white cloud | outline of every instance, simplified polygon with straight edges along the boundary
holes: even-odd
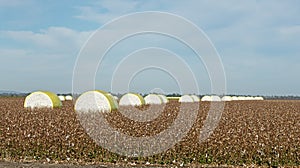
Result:
[[[122,13],[130,11],[136,10],[136,6],[138,5],[138,1],[120,0],[115,0],[113,1],[109,0],[105,0],[103,1],[97,1],[95,5],[98,5],[102,7],[103,8],[108,10],[108,12],[113,13]]]
[[[40,32],[24,31],[0,31],[0,35],[8,40],[27,45],[29,44],[32,50],[35,51],[41,51],[55,53],[55,52],[62,53],[74,51],[78,51],[80,48],[88,38],[91,33],[92,32],[79,32],[68,28],[60,27],[51,27],[45,30],[41,30]]]
[[[138,2],[134,1],[124,0],[117,0],[113,1],[107,0],[103,0],[105,1],[98,1],[94,2],[91,6],[84,6],[78,7],[81,13],[74,17],[84,20],[92,21],[98,23],[103,24],[121,15],[125,14],[129,12],[133,12],[135,11],[138,4]]]
[[[242,2],[235,0],[223,2],[211,0],[199,1],[194,0],[190,1],[172,1],[172,4],[168,1],[146,1],[138,3],[134,1],[122,1],[122,3],[113,1],[104,1],[98,2],[96,6],[83,7],[87,10],[82,13],[85,19],[96,21],[99,23],[103,23],[126,13],[147,10],[159,10],[181,15],[192,21],[206,32],[212,40],[217,46],[226,47],[231,44],[234,48],[238,47],[242,47],[244,52],[245,48],[254,49],[266,45],[274,46],[272,44],[278,45],[282,43],[278,29],[298,19],[299,7],[290,2],[280,1],[252,1]],[[101,12],[101,8],[102,9],[108,10],[104,12]],[[120,6],[125,6],[121,10]],[[178,26],[174,26],[176,29]]]
[[[181,1],[137,1],[121,0],[113,1],[105,0],[103,1],[94,1],[89,4],[77,7],[79,14],[73,17],[77,18],[83,24],[103,24],[122,15],[134,12],[147,11],[159,11],[170,12],[184,17],[192,21],[206,32],[219,51],[230,79],[236,83],[253,83],[253,80],[265,80],[260,91],[266,90],[270,93],[280,87],[283,93],[290,86],[286,83],[280,82],[280,78],[295,83],[300,82],[295,78],[288,76],[284,73],[288,68],[295,74],[300,71],[298,67],[300,46],[300,35],[299,16],[300,6],[297,1],[249,1],[243,2],[236,0],[227,1],[209,0],[197,1],[199,0]],[[5,45],[0,45],[0,61],[2,68],[6,68],[4,72],[15,72],[15,69],[22,69],[17,74],[23,77],[21,71],[28,69],[28,72],[32,72],[37,69],[41,69],[40,73],[51,75],[51,71],[62,70],[67,66],[71,70],[77,54],[79,50],[92,32],[86,31],[78,31],[64,27],[50,27],[39,31],[0,31],[0,40]],[[35,1],[7,0],[0,0],[0,7],[9,7],[22,6],[31,4]],[[268,86],[269,81],[277,83],[278,88],[273,88]],[[41,76],[32,74],[31,76],[27,76],[29,80],[35,77],[41,77],[46,81],[50,81]],[[237,86],[233,84],[231,89],[239,88],[242,93],[243,86]],[[270,69],[276,65],[277,73],[273,73]],[[34,20],[28,20],[24,19],[24,25]],[[64,80],[65,75],[59,74],[60,79]],[[36,58],[42,58],[38,63]],[[181,26],[174,26],[175,30]],[[255,68],[259,69],[259,71],[251,70]],[[278,84],[283,84],[282,89]],[[0,75],[6,75],[3,71]],[[11,86],[8,82],[7,86]],[[295,91],[300,91],[295,88]]]
[[[23,56],[29,53],[27,52],[29,51],[22,49],[1,49],[0,47],[0,56],[3,57],[18,57]]]
[[[0,40],[11,44],[13,45],[5,45],[0,47],[0,66],[5,70],[0,72],[0,76],[5,76],[9,73],[10,78],[4,77],[7,79],[4,84],[8,90],[14,90],[17,88],[24,91],[30,91],[38,89],[45,89],[62,92],[67,91],[71,92],[71,87],[72,73],[77,54],[84,43],[92,32],[81,32],[62,27],[51,27],[49,28],[38,32],[26,31],[0,31]],[[19,82],[23,81],[21,87]]]

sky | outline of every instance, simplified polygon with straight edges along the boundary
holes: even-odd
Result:
[[[59,93],[67,93],[72,92],[73,71],[81,50],[94,32],[110,21],[119,17],[137,12],[152,11],[165,12],[180,16],[190,21],[204,32],[216,49],[222,62],[226,79],[226,94],[269,95],[300,95],[300,2],[296,0],[258,0],[248,1],[228,0],[224,1],[210,0],[190,0],[186,1],[174,0],[150,0],[146,1],[126,0],[99,0],[75,1],[63,0],[58,1],[42,0],[0,0],[0,90],[9,90],[27,92],[38,90],[47,90]],[[189,66],[198,84],[200,94],[211,94],[211,82],[204,62],[196,58],[195,54],[186,46],[172,38],[155,34],[146,34],[132,37],[121,42],[112,48],[101,62],[95,74],[95,88],[111,92],[114,74],[124,58],[140,48],[151,47],[165,48],[177,55]],[[117,82],[113,87],[119,92],[126,91],[118,89],[126,86],[129,91],[144,93],[160,90],[165,93],[180,92],[180,84],[178,84],[177,78],[168,71],[156,67],[151,69],[147,68],[132,75],[130,83]],[[136,59],[127,64],[128,68],[154,58],[153,55],[144,55],[143,59]],[[175,59],[163,60],[166,65],[172,65]],[[180,29],[180,25],[175,25],[173,29]],[[98,44],[101,45],[101,37]]]

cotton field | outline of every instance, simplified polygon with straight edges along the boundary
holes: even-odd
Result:
[[[235,100],[229,101],[222,96],[222,100],[214,103],[224,103],[225,105],[221,120],[217,127],[209,138],[203,143],[199,143],[198,137],[211,104],[209,101],[195,101],[190,94],[179,97],[167,97],[168,101],[160,115],[151,121],[143,122],[134,121],[123,116],[118,107],[118,103],[112,95],[100,90],[94,90],[83,93],[75,101],[65,101],[61,102],[56,94],[44,91],[34,92],[25,98],[0,98],[0,141],[0,158],[7,160],[23,160],[52,163],[79,163],[84,164],[101,162],[107,164],[114,163],[127,165],[131,163],[141,166],[148,164],[155,166],[161,166],[165,165],[177,167],[183,164],[189,167],[205,165],[230,165],[237,166],[241,165],[248,166],[258,165],[263,166],[277,166],[298,165],[300,160],[299,138],[300,102],[295,100],[270,100],[258,101],[254,96],[248,100]],[[119,131],[125,133],[129,136],[144,137],[155,135],[170,127],[178,115],[181,103],[191,104],[196,103],[201,103],[195,123],[184,139],[167,151],[157,155],[146,157],[142,157],[138,159],[117,155],[98,145],[88,136],[78,120],[77,115],[80,114],[93,116],[97,112],[104,113],[108,123]],[[146,111],[151,106],[158,107],[164,104],[147,104],[142,96],[135,93],[125,94],[122,101],[126,100],[125,110],[136,109]],[[192,112],[188,110],[184,112],[187,117]]]
[[[22,158],[48,160],[77,163],[78,159],[84,162],[105,162],[112,159],[117,163],[128,163],[128,161],[141,165],[148,163],[152,165],[163,163],[171,163],[175,166],[179,166],[183,163],[190,166],[206,164],[224,165],[240,165],[241,162],[245,165],[298,165],[300,156],[299,139],[300,102],[289,100],[267,100],[263,97],[259,96],[219,95],[203,95],[187,94],[180,96],[168,96],[160,94],[149,94],[143,95],[132,92],[117,96],[111,93],[101,90],[92,90],[83,93],[74,99],[71,95],[62,95],[47,91],[39,91],[33,92],[24,98],[0,98],[2,113],[0,128],[0,136],[1,140],[0,149],[2,153],[0,156],[4,159],[10,158],[17,159]],[[124,133],[129,136],[144,137],[155,135],[169,128],[176,118],[182,104],[191,105],[199,103],[198,115],[195,123],[186,137],[179,143],[164,153],[149,157],[144,157],[138,160],[116,155],[97,145],[85,132],[77,118],[93,118],[100,113],[104,115],[108,123],[115,129]],[[223,103],[225,107],[220,122],[209,138],[203,143],[199,143],[198,137],[209,109],[213,101],[214,104]],[[150,120],[134,120],[131,115],[146,115],[152,116]],[[186,109],[184,116],[189,116],[192,109]],[[88,125],[93,124],[92,120],[88,119]],[[37,142],[41,145],[36,146]]]

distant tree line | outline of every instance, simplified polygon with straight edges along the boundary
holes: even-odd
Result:
[[[265,99],[268,100],[300,100],[300,96],[266,96]]]
[[[0,93],[0,96],[3,97],[25,97],[30,94],[28,93]]]

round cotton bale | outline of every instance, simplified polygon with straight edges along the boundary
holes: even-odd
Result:
[[[245,98],[247,99],[246,100],[252,101],[250,100],[255,100],[254,97],[250,96],[249,96]]]
[[[199,102],[200,100],[200,98],[198,96],[194,95],[190,95],[193,99],[194,102]]]
[[[262,97],[256,96],[258,97],[254,97],[254,100],[264,100],[264,98]]]
[[[237,96],[232,96],[232,101],[236,101],[239,100]]]
[[[168,101],[170,100],[174,100],[178,101],[180,98],[181,97],[167,97]]]
[[[232,101],[232,97],[228,96],[223,96],[221,100],[224,101]]]
[[[54,93],[46,91],[38,91],[32,93],[25,98],[24,107],[27,108],[54,108],[61,107],[62,105],[62,103],[58,96]]]
[[[124,95],[123,95],[120,100],[119,103],[119,105],[124,106],[140,106],[145,104],[145,100],[144,99],[141,95],[134,93],[128,93]]]
[[[189,95],[184,95],[180,97],[179,102],[194,102],[193,98]]]
[[[245,96],[239,96],[238,99],[239,100],[243,101],[247,99],[246,98]]]
[[[212,101],[221,101],[221,98],[218,96],[211,96]]]
[[[65,97],[63,95],[59,95],[58,97],[60,100],[61,101],[65,101]]]
[[[114,110],[118,109],[118,105],[114,98],[111,95],[104,91],[98,90],[94,90],[96,91],[89,91],[84,93],[77,98],[75,105],[75,111],[82,112],[110,112]]]
[[[119,99],[117,96],[113,96],[116,101],[120,100]]]
[[[169,102],[168,98],[164,95],[159,94],[158,96],[162,99],[162,103],[163,103],[165,104]]]
[[[68,96],[65,96],[65,100],[70,101],[74,100],[72,99],[74,98],[70,95],[66,95]]]
[[[159,95],[154,94],[150,94],[148,95],[144,98],[145,102],[145,104],[162,104],[163,102],[163,101]]]
[[[201,101],[212,101],[212,97],[210,96],[206,96],[208,95],[204,96],[201,98]]]

